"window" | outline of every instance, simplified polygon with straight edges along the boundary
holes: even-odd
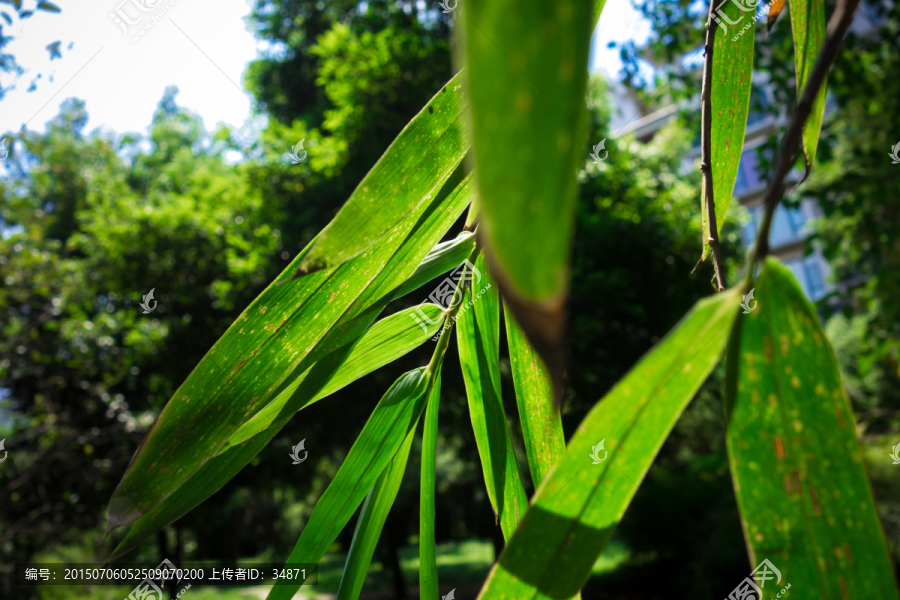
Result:
[[[820,258],[814,255],[808,257],[803,260],[803,267],[808,285],[809,293],[809,297],[815,301],[825,295],[826,289],[821,267]]]
[[[733,195],[740,196],[747,193],[762,187],[764,183],[760,173],[755,149],[747,150],[742,153],[738,169]]]
[[[746,224],[742,226],[742,232],[744,244],[750,246],[753,244],[756,238],[759,221],[762,213],[762,206],[758,205],[747,209],[751,220]]]
[[[816,301],[822,298],[828,292],[823,273],[822,262],[822,258],[816,255],[812,255],[807,257],[791,260],[787,264],[798,281],[805,295],[812,301]]]
[[[772,229],[770,237],[770,246],[775,247],[789,243],[803,238],[802,231],[807,220],[800,209],[786,208],[782,205],[778,205],[773,218]]]

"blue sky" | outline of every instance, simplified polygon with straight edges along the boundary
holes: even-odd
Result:
[[[173,5],[135,42],[109,16],[119,7],[135,21],[138,14],[129,2],[123,6],[121,0],[54,0],[63,9],[60,15],[40,13],[12,27],[9,33],[17,38],[7,47],[28,70],[0,104],[0,132],[17,132],[23,125],[42,132],[47,121],[58,114],[60,102],[72,96],[85,100],[90,117],[88,131],[98,127],[121,132],[145,132],[166,86],[173,85],[179,87],[178,103],[199,114],[210,131],[220,121],[235,127],[244,126],[251,113],[251,101],[240,89],[243,71],[264,47],[246,28],[244,17],[250,13],[251,0],[164,0],[143,20],[144,24],[166,4]],[[644,40],[650,28],[632,7],[630,0],[609,0],[606,5],[594,38],[591,68],[615,76],[620,67],[617,51],[606,48],[609,41]],[[60,39],[64,58],[50,61],[45,44]],[[26,91],[38,73],[42,74],[34,91]],[[141,25],[130,28],[132,36]]]

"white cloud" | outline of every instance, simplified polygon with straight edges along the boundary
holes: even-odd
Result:
[[[122,0],[94,0],[90,3],[73,0],[58,1],[61,14],[39,13],[21,23],[13,33],[16,38],[7,48],[27,70],[0,104],[0,131],[17,132],[26,122],[29,129],[43,131],[45,123],[58,114],[60,102],[72,96],[85,100],[90,119],[87,130],[102,126],[117,131],[145,131],[165,88],[173,84],[179,88],[178,104],[200,114],[209,130],[219,121],[240,127],[250,115],[251,102],[241,90],[243,73],[248,63],[256,57],[256,40],[245,27],[244,17],[250,12],[250,2],[215,2],[211,0],[179,0],[136,42],[132,41],[110,17]],[[63,58],[51,62],[45,45],[60,39]],[[42,73],[35,91],[26,92],[37,73]],[[123,8],[128,15],[138,15],[129,1]],[[172,1],[164,0],[157,9]]]

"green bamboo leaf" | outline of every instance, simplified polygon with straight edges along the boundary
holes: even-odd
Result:
[[[752,566],[767,558],[781,572],[780,588],[787,583],[805,598],[877,598],[887,600],[900,598],[889,554],[867,475],[850,402],[843,390],[839,369],[815,310],[788,269],[771,257],[765,264],[754,290],[757,299],[744,301],[751,313],[742,315],[732,334],[727,355],[725,404],[728,421],[726,440],[734,485]]]
[[[712,114],[711,127],[711,159],[717,232],[721,232],[725,222],[733,192],[743,148],[749,110],[754,49],[755,29],[754,13],[742,11],[737,2],[725,2],[718,11],[720,15],[713,46],[712,82],[710,96]],[[701,199],[703,231],[703,257],[709,254],[706,202],[705,197]]]
[[[404,236],[404,241],[371,283],[348,308],[339,327],[332,327],[317,346],[285,379],[284,383],[276,388],[272,396],[277,397],[301,374],[313,364],[357,339],[369,326],[391,300],[397,287],[411,275],[414,265],[419,264],[426,255],[426,249],[433,246],[462,213],[472,197],[458,187],[452,193],[439,195],[416,221],[411,233]],[[253,437],[246,444],[232,448],[225,453],[208,461],[189,478],[191,485],[181,485],[173,494],[142,517],[115,550],[114,556],[119,556],[161,527],[181,517],[214,493],[239,472],[275,435],[293,415],[282,412],[281,416],[264,432]],[[312,379],[306,392],[311,399],[320,389]],[[377,258],[383,250],[376,250],[371,254]],[[281,276],[290,277],[290,267]],[[317,272],[304,280],[320,276]],[[218,447],[210,451],[213,455],[218,451]]]
[[[312,244],[310,250],[300,261],[297,270],[298,275],[335,267],[360,254],[393,229],[420,206],[429,203],[460,164],[469,147],[469,142],[464,139],[461,117],[466,108],[461,82],[461,74],[456,74],[407,125],[359,185],[335,217]]]
[[[284,273],[245,311],[205,357],[166,406],[133,458],[128,470],[110,502],[108,511],[110,528],[130,522],[146,512],[176,489],[207,460],[214,455],[241,424],[263,407],[271,396],[334,326],[339,325],[347,310],[397,249],[393,242],[372,255],[374,260],[364,257],[329,272],[322,272],[284,286],[277,285],[284,277]]]
[[[344,350],[333,352],[307,370],[262,410],[240,427],[221,449],[220,454],[269,428],[273,423],[335,392],[356,380],[399,358],[420,345],[437,332],[440,326],[439,319],[443,309],[435,304],[424,304],[403,311],[379,321],[357,341]],[[414,319],[419,309],[427,316],[427,322]],[[320,389],[310,398],[310,389]]]
[[[548,2],[540,0],[470,0],[461,4],[462,16],[457,22],[462,37],[458,45],[465,62],[478,181],[478,196],[482,204],[480,229],[490,266],[512,312],[549,368],[559,399],[564,365],[564,311],[568,293],[570,252],[576,202],[576,172],[586,156],[585,97],[590,39],[595,24],[593,0],[578,2]]]
[[[411,447],[416,431],[413,427],[408,433],[400,448],[381,474],[364,501],[356,526],[337,594],[337,600],[356,600],[361,592],[369,566],[386,519],[399,490],[406,468]],[[440,392],[440,376],[439,373],[429,399],[429,405]]]
[[[797,90],[797,98],[801,96],[807,80],[812,70],[821,48],[825,41],[826,29],[825,0],[791,0],[789,10],[793,35]],[[826,85],[824,81],[814,102],[812,111],[804,126],[802,144],[805,157],[806,172],[804,179],[809,173],[814,161],[824,115],[826,95]]]
[[[525,447],[533,482],[536,488],[565,452],[565,442],[559,409],[554,402],[549,374],[536,352],[530,345],[521,329],[507,311],[505,319],[511,367]]]
[[[44,1],[38,2],[37,9],[38,9],[50,12],[59,13],[61,12],[61,9],[56,5],[50,2]]]
[[[439,595],[436,558],[436,543],[435,524],[436,446],[438,427],[439,394],[432,394],[426,412],[423,435],[421,461],[420,496],[419,567],[419,595],[421,599],[437,599]]]
[[[595,29],[598,24],[604,7],[605,7],[606,0],[595,0],[594,5],[594,11],[593,22]]]
[[[380,475],[411,433],[415,431],[418,421],[435,386],[439,372],[432,374],[427,367],[420,367],[401,376],[379,402],[331,483],[318,501],[293,550],[286,563],[317,563],[354,513]],[[273,586],[267,600],[291,600],[300,584]]]
[[[483,253],[476,262],[476,276],[464,295],[456,323],[460,359],[472,422],[489,498],[495,514],[499,519],[505,539],[510,539],[528,505],[501,397],[499,365],[499,298],[496,286],[486,268]]]
[[[666,438],[685,407],[718,361],[737,310],[739,297],[734,291],[727,291],[699,302],[663,341],[640,361],[588,414],[570,441],[566,452],[549,476],[540,485],[520,526],[491,572],[480,595],[479,600],[550,598],[560,600],[574,596],[582,586]]]
[[[471,232],[463,232],[457,238],[436,245],[415,271],[412,276],[395,291],[393,298],[397,299],[415,290],[439,276],[459,266],[471,254],[475,246],[475,235]]]
[[[437,331],[439,324],[431,325],[424,331],[410,316],[419,308],[435,321],[442,310],[434,305],[425,305],[399,312],[376,323],[356,342],[329,354],[302,375],[274,401],[238,431],[219,454],[210,460],[190,479],[163,502],[137,521],[113,553],[113,558],[123,555],[160,528],[180,518],[218,490],[248,463],[297,412],[355,380],[393,361],[420,345]]]

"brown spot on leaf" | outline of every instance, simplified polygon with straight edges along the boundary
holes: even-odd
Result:
[[[244,364],[246,359],[242,359],[239,364],[235,367],[231,373],[232,376],[237,372],[240,367]]]
[[[783,476],[783,482],[784,488],[789,497],[793,495],[793,487],[792,485],[793,481],[789,473]]]
[[[842,599],[849,600],[850,596],[846,583],[845,578],[841,576],[838,577],[838,583],[841,591]]]
[[[845,427],[844,415],[840,405],[835,405],[835,411],[838,423],[841,428]]]
[[[434,110],[432,106],[429,106],[428,109],[429,114],[433,114]]]
[[[786,455],[785,448],[783,440],[780,436],[775,436],[774,441],[776,456],[780,459],[784,459]]]
[[[813,505],[813,510],[816,515],[821,515],[822,513],[821,507],[818,499],[817,494],[814,488],[810,487],[809,490],[811,501]]]

